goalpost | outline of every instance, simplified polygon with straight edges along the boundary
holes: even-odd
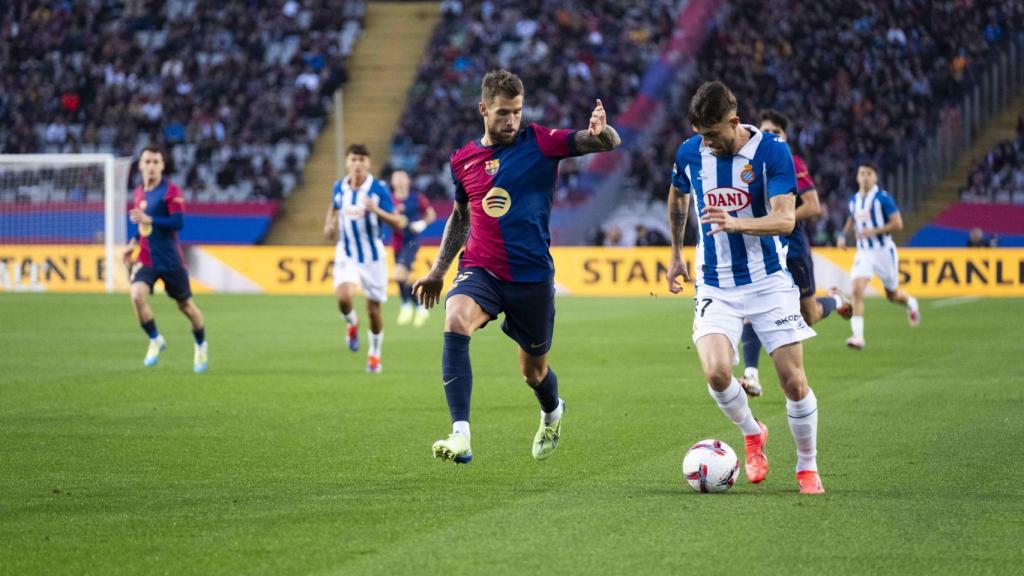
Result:
[[[68,278],[67,257],[62,258],[56,248],[66,247],[95,252],[101,256],[102,265],[97,264],[93,280],[101,283],[102,289],[110,292],[127,287],[127,274],[119,263],[119,251],[126,245],[128,188],[131,158],[117,158],[111,154],[18,154],[0,156],[0,251],[0,290],[46,290],[52,280]],[[75,261],[73,274],[78,275],[82,262]]]

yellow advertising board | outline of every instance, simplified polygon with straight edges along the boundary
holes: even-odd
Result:
[[[328,294],[332,293],[334,246],[195,246],[185,249],[195,291],[267,293],[274,294]],[[901,287],[918,297],[994,296],[1024,297],[1024,249],[904,249],[898,250]],[[561,294],[588,296],[640,296],[667,295],[666,278],[669,250],[665,248],[553,247],[556,270],[556,284]],[[25,289],[32,283],[39,289],[67,292],[101,292],[105,290],[105,270],[102,246],[92,245],[39,246],[31,245],[0,245],[0,290]],[[854,249],[816,249],[813,253],[819,290],[835,285],[848,289]],[[436,247],[424,247],[413,266],[412,278],[424,275],[436,256]],[[124,287],[123,271],[117,269],[119,287]],[[883,290],[877,279],[871,284],[879,295]],[[687,256],[692,263],[693,248],[687,249]]]

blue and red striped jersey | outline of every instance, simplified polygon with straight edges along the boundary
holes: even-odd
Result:
[[[580,155],[575,148],[575,130],[545,128],[534,123],[519,131],[513,143],[503,146],[485,146],[478,140],[469,142],[450,157],[451,169],[456,188],[456,202],[470,205],[470,233],[459,267],[482,267],[501,280],[519,282],[547,282],[554,276],[554,264],[549,251],[550,237],[549,223],[554,191],[558,175],[558,163],[563,158]]]
[[[175,184],[166,180],[161,180],[160,184],[147,192],[139,185],[133,192],[133,207],[141,209],[148,215],[154,218],[154,222],[150,224],[138,224],[138,234],[140,247],[139,262],[158,271],[184,269],[186,265],[178,238],[178,231],[181,227],[181,221],[170,217],[177,215],[183,219],[185,205],[182,190]]]

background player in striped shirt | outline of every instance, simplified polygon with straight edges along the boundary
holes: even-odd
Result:
[[[346,151],[346,176],[333,185],[332,200],[327,212],[324,233],[330,239],[338,237],[334,266],[334,278],[335,292],[341,316],[348,323],[346,337],[348,348],[355,353],[359,348],[359,330],[358,317],[351,302],[357,284],[361,284],[367,299],[367,310],[370,321],[367,372],[378,373],[382,370],[381,355],[383,336],[383,322],[381,306],[387,299],[388,272],[386,254],[382,240],[382,222],[396,228],[404,227],[406,223],[404,216],[395,214],[391,195],[386,185],[369,174],[371,163],[368,149],[363,144],[352,144]]]
[[[397,321],[398,326],[413,322],[416,327],[422,326],[428,319],[429,313],[425,307],[417,306],[408,277],[420,247],[419,237],[426,227],[436,219],[436,213],[424,194],[411,188],[409,175],[404,170],[395,170],[391,177],[391,186],[397,211],[406,218],[407,224],[403,229],[395,228],[392,240],[392,244],[395,257],[394,279],[398,286],[402,301],[401,309]]]
[[[849,319],[852,313],[852,307],[846,296],[833,287],[827,297],[817,297],[813,262],[809,240],[803,226],[803,222],[820,216],[822,212],[815,184],[803,159],[794,154],[793,159],[797,179],[795,223],[793,231],[785,237],[787,247],[786,266],[800,291],[800,310],[805,321],[810,327],[836,310],[844,318]],[[743,328],[742,345],[745,368],[740,384],[750,396],[760,396],[762,391],[759,381],[758,365],[761,348],[761,343],[752,325],[748,321]],[[776,110],[767,109],[760,112],[760,131],[778,136],[781,141],[788,141],[787,132],[790,122],[786,115]]]
[[[907,307],[908,319],[912,327],[919,325],[920,313],[917,300],[899,288],[898,259],[896,246],[891,234],[903,228],[902,216],[890,195],[878,186],[878,170],[872,163],[862,162],[857,171],[858,192],[853,195],[848,204],[850,214],[845,223],[842,236],[838,239],[840,248],[846,246],[846,235],[856,229],[857,249],[851,274],[853,282],[853,316],[851,320],[852,335],[846,342],[847,346],[860,351],[865,346],[864,331],[864,293],[873,275],[878,275],[882,282],[888,300]]]
[[[131,286],[130,293],[136,315],[150,342],[144,361],[144,366],[155,366],[167,344],[158,330],[148,299],[157,280],[162,281],[167,294],[177,302],[179,309],[189,320],[192,326],[195,344],[193,369],[197,373],[206,372],[208,365],[208,357],[203,315],[193,301],[187,269],[177,234],[183,228],[185,204],[181,189],[175,184],[163,178],[165,164],[163,152],[158,147],[148,146],[141,152],[138,166],[144,182],[133,191],[133,203],[129,215],[130,221],[138,226],[138,232],[131,240],[124,254],[125,263],[129,266]],[[138,256],[133,258],[137,248]]]
[[[753,418],[745,392],[732,373],[744,319],[749,319],[773,360],[786,398],[788,419],[797,449],[797,480],[802,494],[823,493],[816,462],[817,401],[804,373],[802,341],[816,335],[800,315],[799,292],[786,268],[786,245],[780,237],[790,233],[795,225],[796,176],[789,146],[775,136],[739,122],[736,98],[722,82],[705,82],[690,100],[689,119],[696,134],[681,144],[676,155],[668,201],[669,223],[672,234],[672,255],[668,273],[668,290],[677,294],[683,290],[678,278],[689,279],[688,268],[681,251],[691,195],[701,219],[695,265],[698,271],[695,293],[693,336],[711,395],[725,415],[741,429],[745,439],[745,468],[749,482],[761,483],[769,471],[764,449],[768,428]]]
[[[506,70],[497,70],[484,75],[478,109],[484,124],[484,137],[466,144],[451,156],[450,163],[456,190],[454,210],[447,222],[439,255],[429,274],[414,284],[414,290],[427,309],[438,303],[445,274],[465,242],[457,276],[447,296],[442,369],[442,380],[453,426],[451,435],[432,444],[433,456],[461,464],[472,460],[469,421],[473,377],[468,347],[471,335],[504,312],[503,331],[520,345],[518,356],[522,376],[534,392],[541,406],[541,421],[531,449],[535,460],[545,459],[557,448],[565,402],[559,397],[557,376],[547,363],[554,327],[554,267],[550,251],[549,221],[560,159],[613,149],[621,142],[615,130],[607,125],[604,107],[598,99],[587,130],[551,129],[532,124],[520,130],[524,91],[521,79]]]

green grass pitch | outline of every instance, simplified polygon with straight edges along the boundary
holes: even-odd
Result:
[[[394,326],[397,303],[388,303],[383,375],[364,374],[365,354],[343,350],[342,325],[331,298],[205,295],[196,298],[207,317],[211,372],[191,374],[191,336],[185,320],[164,296],[153,299],[158,323],[170,346],[155,369],[141,366],[146,344],[125,296],[0,294],[0,574],[677,574],[687,571],[738,574],[1019,574],[1024,562],[1024,369],[1024,300],[923,301],[923,326],[911,331],[901,309],[879,300],[868,302],[866,351],[844,349],[848,326],[839,318],[826,319],[806,347],[807,373],[820,401],[819,462],[827,495],[798,496],[793,471],[795,457],[781,394],[767,358],[763,359],[765,395],[751,403],[772,431],[768,451],[772,469],[764,484],[751,486],[742,474],[734,489],[722,495],[697,495],[682,480],[679,463],[688,445],[715,436],[742,452],[742,438],[709,398],[690,339],[692,299],[559,299],[552,362],[568,405],[559,452],[541,464],[530,459],[530,444],[538,422],[537,402],[518,376],[514,345],[492,324],[473,338],[473,463],[459,467],[430,459],[430,445],[450,430],[440,377],[441,317],[437,312],[423,329]]]

